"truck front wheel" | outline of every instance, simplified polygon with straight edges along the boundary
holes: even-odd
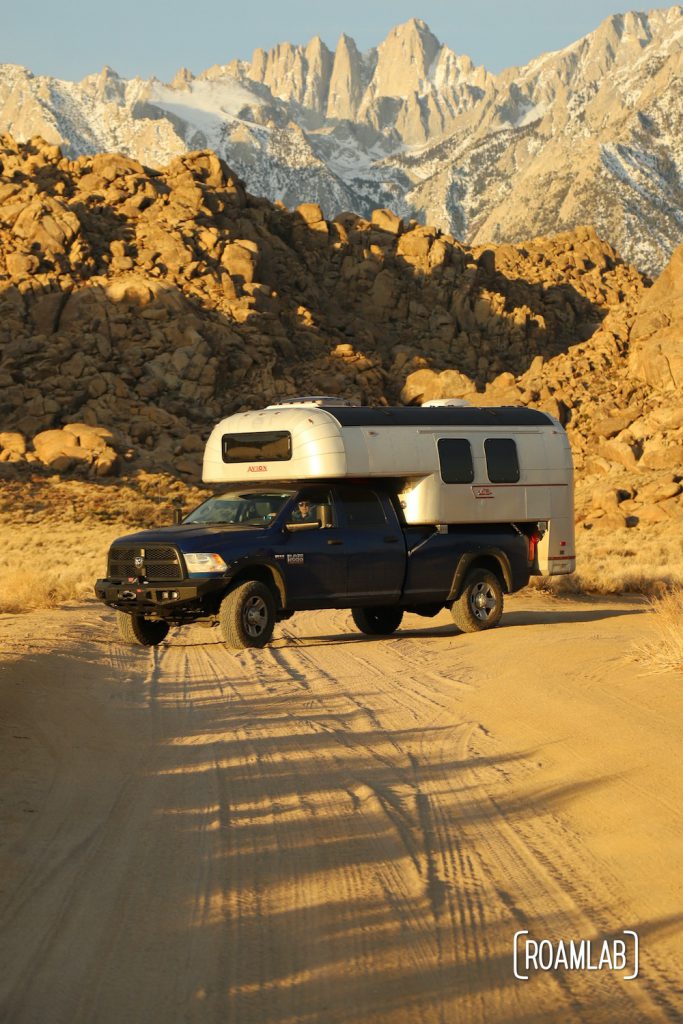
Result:
[[[272,637],[276,614],[275,601],[269,587],[259,581],[251,580],[239,585],[225,596],[220,606],[219,615],[220,628],[225,643],[230,647],[236,649],[264,647]]]
[[[168,623],[160,620],[154,620],[137,613],[131,614],[117,610],[117,623],[121,639],[127,643],[149,647],[159,645],[166,637],[170,628]]]
[[[370,607],[352,609],[352,617],[355,624],[360,631],[368,635],[388,635],[394,632],[400,625],[403,617],[403,609],[392,607]]]
[[[475,569],[467,576],[461,595],[452,605],[451,613],[456,626],[463,632],[477,632],[497,626],[503,611],[503,591],[500,581],[494,573],[483,569]]]

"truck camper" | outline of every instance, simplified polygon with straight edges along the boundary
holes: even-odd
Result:
[[[531,575],[562,575],[575,569],[572,461],[567,435],[558,421],[542,411],[515,407],[475,408],[454,400],[415,407],[361,407],[333,397],[309,397],[229,416],[216,425],[207,442],[203,464],[203,481],[216,487],[216,493],[176,525],[119,538],[110,549],[107,578],[96,582],[96,596],[117,610],[120,632],[127,641],[149,645],[160,643],[171,626],[197,621],[218,627],[230,648],[265,646],[276,623],[300,609],[350,608],[355,625],[366,634],[386,635],[397,629],[406,611],[432,617],[446,606],[462,631],[480,631],[498,624],[505,594],[524,588]]]

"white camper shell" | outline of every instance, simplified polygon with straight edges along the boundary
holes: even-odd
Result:
[[[407,525],[540,523],[542,535],[536,554],[541,575],[567,574],[575,570],[572,456],[567,436],[560,423],[545,412],[517,407],[480,408],[457,406],[393,408],[368,408],[311,400],[234,414],[218,423],[209,437],[204,455],[203,478],[206,483],[251,485],[294,484],[325,480],[388,478],[395,482]]]

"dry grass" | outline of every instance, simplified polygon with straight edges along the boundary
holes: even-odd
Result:
[[[683,586],[683,532],[678,523],[661,523],[646,530],[625,529],[607,532],[577,528],[576,538],[577,570],[572,575],[534,579],[533,585],[557,595],[566,595],[586,593],[609,594],[638,593],[653,597],[673,587]]]
[[[105,573],[107,547],[115,537],[126,531],[120,528],[84,526],[77,528],[70,524],[70,529],[52,527],[41,531],[28,526],[14,527],[10,532],[0,526],[0,612],[17,613],[38,608],[49,608],[68,600],[92,598],[94,580]]]
[[[632,652],[637,661],[646,663],[653,671],[664,670],[674,670],[683,672],[683,587],[678,586],[653,601],[651,621],[654,635],[634,645]]]
[[[186,509],[193,507],[203,496],[201,491],[183,486],[165,477],[140,474],[132,479],[97,482],[38,480],[3,483],[3,507],[0,522],[0,613],[16,613],[38,608],[48,608],[69,600],[79,600],[94,597],[93,582],[105,574],[107,550],[113,540],[128,533],[171,522],[170,501],[177,496],[181,496]]]
[[[86,582],[78,575],[62,575],[55,573],[42,574],[33,570],[26,573],[8,573],[0,575],[0,613],[18,613],[43,608],[51,608],[75,598],[91,596],[92,587],[86,587]]]

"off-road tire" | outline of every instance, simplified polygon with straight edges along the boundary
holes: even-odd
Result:
[[[400,626],[403,616],[403,609],[399,608],[381,606],[379,607],[356,608],[351,611],[354,623],[361,632],[368,635],[390,635]]]
[[[264,583],[252,580],[243,583],[227,594],[221,603],[219,611],[219,623],[222,636],[227,646],[234,649],[255,648],[262,648],[269,642],[272,636],[276,618],[276,609],[275,600],[271,591]]]
[[[168,623],[160,620],[154,620],[147,618],[140,614],[117,611],[117,621],[120,637],[125,643],[149,647],[158,645],[166,638],[170,627]]]
[[[478,632],[495,627],[499,623],[503,610],[504,597],[501,584],[496,574],[484,569],[473,569],[467,577],[461,595],[452,605],[451,613],[456,626],[463,632]]]

